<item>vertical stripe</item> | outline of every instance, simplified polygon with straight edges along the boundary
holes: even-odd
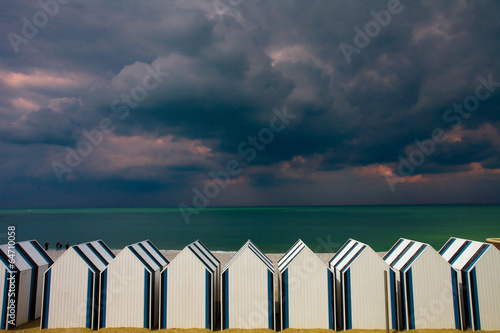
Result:
[[[345,325],[346,329],[350,329],[352,328],[352,324],[351,303],[351,296],[350,275],[350,269],[349,269],[345,271],[344,276],[345,277],[344,282],[346,290],[346,299],[345,318],[346,322]]]
[[[2,306],[3,311],[1,320],[1,324],[0,328],[2,329],[6,329],[6,321],[8,313],[7,309],[8,303],[9,283],[8,276],[9,278],[10,272],[7,270],[5,270],[5,278],[4,287],[3,292],[4,290],[3,308]]]
[[[289,326],[289,293],[288,274],[288,268],[285,272],[285,328],[288,328]]]
[[[415,322],[414,307],[413,296],[412,275],[412,269],[410,268],[407,272],[408,276],[407,283],[409,297],[408,308],[410,323],[409,321],[410,327],[410,329],[415,329]]]
[[[469,315],[470,325],[469,325],[472,330],[475,330],[476,324],[475,315],[473,311],[472,310],[473,305],[471,304],[473,303],[472,290],[470,275],[472,273],[466,273],[465,277],[466,277],[467,300],[467,306]]]
[[[471,272],[471,280],[473,296],[473,302],[474,302],[473,306],[475,313],[476,322],[475,329],[477,330],[481,330],[480,315],[478,298],[477,289],[476,269],[474,267]]]
[[[390,271],[390,288],[391,298],[390,297],[391,304],[391,311],[392,325],[392,329],[397,329],[397,320],[396,305],[397,301],[396,296],[395,273],[391,268]]]
[[[91,302],[92,296],[92,272],[89,268],[88,270],[88,274],[87,295],[87,304],[86,323],[86,328],[91,328],[91,316],[92,300]]]
[[[270,271],[266,271],[268,272],[268,318],[269,323],[268,328],[272,330],[274,329],[273,324],[273,318],[274,320],[273,311],[273,305],[274,307],[273,300],[273,290],[272,286],[273,282],[273,277]]]
[[[149,286],[150,282],[149,273],[147,269],[145,269],[144,280],[144,312],[143,326],[144,328],[148,328],[149,318]]]
[[[161,328],[165,329],[167,326],[167,285],[168,271],[169,270],[165,269],[162,274],[162,280],[161,293],[163,293],[159,296],[162,297],[162,303],[161,307],[162,315],[161,321],[162,319],[162,326]]]
[[[51,273],[51,269],[48,269],[45,274],[44,293],[43,306],[42,321],[41,328],[44,329],[48,328],[49,303],[50,297],[50,293]]]
[[[32,279],[30,295],[30,300],[29,321],[35,320],[36,313],[37,293],[39,287],[38,284],[38,278],[39,270],[38,266],[34,266],[32,269]]]
[[[100,323],[101,328],[106,327],[106,312],[107,292],[107,268],[103,271],[102,275],[103,279],[102,290],[102,303],[101,301],[102,306],[101,317],[101,325]]]
[[[407,290],[405,280],[405,274],[399,272],[400,280],[400,284],[401,298],[400,296],[401,311],[400,318],[402,322],[400,323],[400,327],[405,329],[408,330],[407,323],[408,321],[406,309],[407,295]]]
[[[332,273],[332,272],[328,270],[327,269],[328,279],[328,308],[329,324],[329,328],[332,329],[333,329],[333,303],[332,305],[333,300],[332,287],[333,287],[332,282],[333,284]]]
[[[210,294],[210,274],[208,270],[206,270],[206,312],[205,317],[206,315],[205,322],[206,320],[205,327],[206,329],[210,329],[211,328],[210,325]]]
[[[223,303],[224,309],[224,329],[228,329],[229,327],[229,297],[228,286],[228,275],[229,269],[225,271],[223,278],[223,282],[224,286],[223,285],[224,291],[224,305]]]
[[[451,267],[450,266],[451,272],[452,285],[453,299],[454,312],[455,320],[455,327],[457,330],[461,329],[459,312],[458,295],[457,274],[455,270]]]

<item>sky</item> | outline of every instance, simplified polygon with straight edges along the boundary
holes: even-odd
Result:
[[[340,205],[399,204],[500,203],[500,1],[393,1],[254,1],[232,0],[155,1],[5,0],[0,6],[0,208],[89,207],[178,207],[191,212],[210,206]]]

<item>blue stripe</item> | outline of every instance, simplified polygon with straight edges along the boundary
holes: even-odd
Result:
[[[163,302],[164,306],[163,311],[163,328],[165,328],[167,327],[166,323],[167,317],[167,283],[168,279],[167,272],[168,272],[166,268],[164,271],[163,279],[164,279],[163,298]]]
[[[397,329],[397,324],[396,320],[397,320],[396,306],[397,298],[396,300],[395,280],[395,275],[394,271],[390,270],[390,278],[391,298],[391,309],[392,325],[392,329]]]
[[[409,288],[409,297],[410,301],[409,305],[410,317],[410,329],[415,329],[415,321],[414,308],[413,295],[412,276],[412,271],[411,267],[408,271],[408,281],[407,281]]]
[[[228,287],[228,274],[229,270],[226,270],[224,274],[224,300],[225,304],[224,313],[224,323],[225,327],[223,328],[228,329],[229,327],[229,309],[228,304],[229,306]]]
[[[456,274],[457,274],[453,268],[451,268],[451,274],[453,293],[453,300],[454,310],[455,322],[455,326],[456,330],[461,329],[460,324],[458,299],[457,290],[458,292]]]
[[[475,310],[476,326],[476,330],[481,330],[480,315],[478,298],[477,287],[476,273],[476,269],[475,268],[471,271],[472,277],[471,275],[472,287],[474,292],[474,296]]]
[[[35,269],[32,268],[31,276],[30,291],[29,302],[29,306],[28,319],[31,320],[29,321],[34,320],[34,315],[36,315],[32,313],[32,305],[34,301],[36,304],[36,295],[33,294],[34,290],[34,285],[37,278],[37,276],[35,276]]]
[[[332,301],[333,297],[332,292],[332,273],[328,270],[327,269],[328,279],[328,306],[329,324],[329,328],[332,329],[333,329],[333,316]]]
[[[143,326],[144,328],[148,328],[148,311],[149,307],[148,300],[148,296],[149,274],[148,276],[149,273],[147,269],[145,269],[144,282],[144,322]]]
[[[206,328],[209,329],[210,329],[210,274],[208,270],[206,270]]]
[[[352,324],[351,303],[351,296],[350,275],[350,269],[348,269],[345,273],[345,281],[344,281],[347,291],[346,289],[347,296],[346,294],[347,303],[347,307],[345,310],[347,322],[346,329],[352,329]]]
[[[4,290],[3,309],[4,313],[2,313],[1,324],[1,329],[5,329],[6,328],[5,325],[6,317],[8,314],[7,308],[8,298],[9,288],[8,284],[9,284],[8,280],[7,280],[9,276],[9,271],[7,270],[5,270],[5,275]]]
[[[444,248],[439,251],[439,252],[442,256],[448,249],[456,240],[457,239],[454,239],[450,241]]]
[[[289,299],[288,280],[288,268],[284,273],[285,288],[284,293],[285,291],[285,327],[283,328],[288,328],[289,326]]]
[[[87,304],[86,323],[86,328],[91,328],[91,316],[92,300],[91,302],[92,297],[91,293],[92,279],[92,272],[89,268],[88,273],[88,277]]]
[[[107,267],[103,272],[102,276],[103,276],[102,295],[103,295],[102,300],[103,304],[102,305],[102,327],[105,327],[106,325],[106,310],[107,282]]]
[[[472,243],[473,242],[468,242],[466,246],[464,246],[464,247],[454,259],[450,264],[453,265],[454,262],[459,259],[461,255]]]
[[[45,325],[41,328],[45,329],[48,328],[48,322],[49,306],[50,294],[51,274],[51,269],[48,269],[46,275],[45,284],[47,285],[45,297],[45,303],[43,307],[44,311],[43,315],[44,317],[44,321]]]
[[[268,307],[269,325],[269,329],[274,329],[273,324],[273,304],[272,281],[273,277],[270,271],[268,271]]]
[[[399,325],[403,327],[405,327],[408,331],[407,326],[407,322],[406,303],[406,299],[408,296],[406,295],[405,278],[404,274],[400,272],[399,273],[400,279],[400,283],[401,295],[400,299],[402,310],[402,316],[403,322]]]

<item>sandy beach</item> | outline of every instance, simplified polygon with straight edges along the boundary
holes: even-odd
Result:
[[[99,332],[110,333],[142,333],[151,332],[150,330],[142,328],[104,328],[99,330]],[[39,319],[37,320],[16,328],[12,331],[27,333],[41,332]],[[82,328],[72,328],[70,329],[49,329],[43,330],[43,332],[50,333],[86,333],[95,332],[90,329]],[[181,333],[207,333],[212,331],[205,329],[164,329],[162,330],[154,330],[158,332]],[[291,328],[281,331],[285,333],[331,333],[333,330],[319,329],[289,329]],[[275,331],[267,329],[226,329],[224,333],[271,333]],[[459,333],[464,331],[456,330],[434,330],[412,330],[411,333]],[[348,331],[351,333],[385,333],[385,330],[363,330],[353,329]],[[485,331],[479,330],[478,332],[500,333],[500,331]],[[396,333],[396,330],[390,330],[391,333]],[[470,329],[464,332],[472,332]]]

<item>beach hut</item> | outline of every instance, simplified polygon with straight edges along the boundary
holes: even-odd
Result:
[[[220,263],[215,257],[198,239],[184,248],[161,273],[160,292],[160,328],[205,328],[213,330],[218,312],[215,307],[219,269]]]
[[[1,300],[0,304],[1,308],[1,312],[0,329],[8,329],[36,319],[40,317],[43,282],[43,272],[54,262],[35,240],[16,243],[14,246],[4,245],[0,245],[0,260],[1,264],[0,275],[0,290]]]
[[[52,328],[85,328],[98,329],[99,312],[101,293],[101,278],[100,274],[115,256],[103,241],[99,240],[73,246],[64,252],[49,269],[45,272],[41,324],[41,329]]]
[[[159,286],[161,270],[168,264],[167,260],[150,241],[146,240],[126,247],[117,255],[101,273],[101,277],[103,294],[100,321],[100,327],[134,327],[154,329],[158,326]]]
[[[448,263],[430,245],[406,239],[400,239],[383,258],[392,268],[390,280],[396,290],[396,298],[398,317],[395,323],[399,329],[456,329],[460,328],[458,311],[457,286],[454,271]]]
[[[274,267],[272,261],[263,253],[249,240],[227,263],[224,267],[221,273],[221,313],[222,329],[234,328],[247,329],[257,329],[264,328],[275,329],[274,310]]]
[[[278,261],[281,313],[281,329],[292,328],[305,329],[314,328],[333,329],[334,325],[333,290],[334,286],[333,281],[333,274],[323,261],[300,240]]]
[[[386,329],[386,324],[384,273],[385,271],[389,282],[391,268],[374,250],[367,245],[350,238],[339,250],[329,263],[331,269],[335,274],[336,324],[337,328],[345,330],[350,329]],[[389,321],[395,329],[397,324],[391,320],[396,317],[396,311],[393,299],[388,295]],[[395,298],[395,292],[387,282],[387,289]]]
[[[490,244],[462,239],[456,238],[450,238],[439,252],[445,260],[447,260],[456,271],[456,277],[459,287],[459,298],[462,329],[470,328],[473,330],[500,330],[500,251]]]

